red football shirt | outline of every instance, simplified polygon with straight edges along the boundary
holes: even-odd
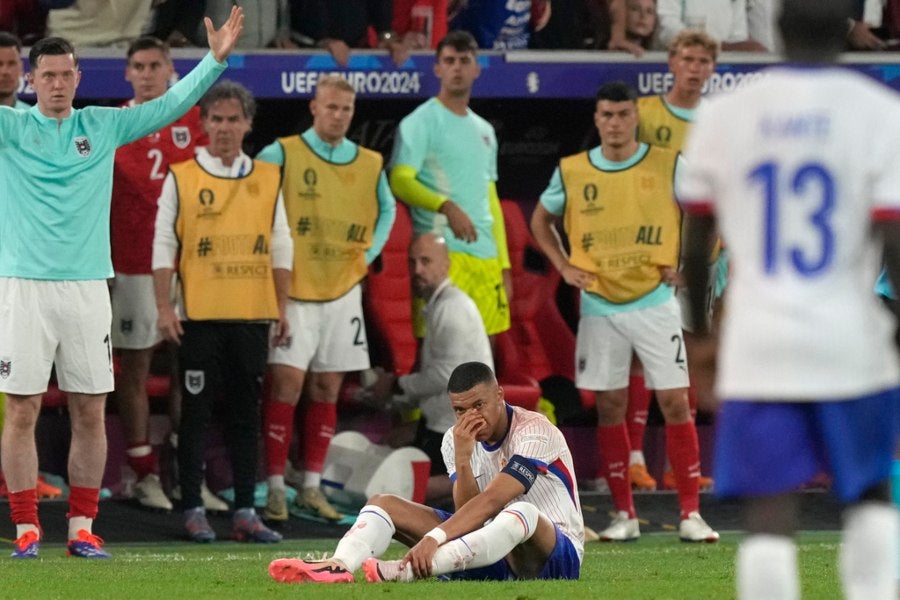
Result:
[[[115,156],[111,212],[111,230],[112,262],[116,272],[128,274],[150,274],[155,221],[157,210],[157,202],[169,165],[193,158],[195,147],[207,145],[208,139],[200,123],[199,107],[194,107],[179,119],[158,131],[118,149]]]

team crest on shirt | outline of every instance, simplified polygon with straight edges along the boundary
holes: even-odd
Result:
[[[175,146],[180,149],[185,149],[190,145],[191,139],[191,134],[189,128],[185,126],[172,126],[171,131],[172,139]]]
[[[186,370],[184,375],[185,389],[193,395],[198,395],[205,388],[205,372],[198,370]]]
[[[11,366],[12,360],[0,360],[0,378],[6,379],[10,376],[11,372]]]
[[[133,319],[121,319],[120,324],[120,331],[124,334],[129,333],[133,331]]]
[[[86,157],[90,155],[91,151],[91,144],[87,137],[79,136],[74,139],[75,148],[81,156]]]

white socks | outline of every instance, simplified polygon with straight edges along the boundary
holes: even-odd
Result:
[[[505,509],[490,523],[479,529],[442,545],[434,555],[432,575],[439,575],[466,569],[472,569],[493,564],[506,556],[518,545],[530,538],[537,527],[539,512],[535,506],[526,502],[516,502]],[[411,568],[407,570],[411,575]]]
[[[332,558],[341,561],[350,572],[358,570],[366,559],[380,556],[387,548],[395,532],[395,527],[390,517],[382,508],[371,505],[366,505],[361,510],[353,526],[342,538],[339,542]]]
[[[796,547],[792,539],[786,536],[768,535],[750,535],[740,545],[737,556],[737,587],[738,597],[742,600],[797,600],[800,596],[800,590]]]
[[[303,471],[303,481],[302,486],[304,489],[311,488],[319,488],[321,481],[321,473],[319,472]]]
[[[271,489],[275,489],[286,490],[284,475],[269,475],[267,478],[268,487]]]
[[[73,540],[78,539],[78,532],[83,529],[91,533],[93,519],[81,516],[75,516],[68,519],[68,540]]]
[[[39,527],[35,524],[16,524],[16,538],[19,538],[26,533],[30,531],[34,531],[40,537],[41,533]]]
[[[886,503],[866,502],[846,509],[844,517],[844,535],[839,557],[840,568],[845,598],[849,600],[896,600],[898,596],[897,574],[895,571],[898,559],[898,512],[896,508]]]
[[[645,465],[645,456],[641,450],[631,450],[629,458],[629,465],[633,465],[637,464],[641,465]]]

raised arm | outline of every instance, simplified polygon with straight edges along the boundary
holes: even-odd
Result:
[[[217,31],[209,17],[204,17],[204,23],[206,27],[208,43],[211,51],[215,59],[219,62],[224,62],[235,46],[241,34],[243,27],[244,16],[242,8],[236,5],[232,7],[230,15],[223,25]]]

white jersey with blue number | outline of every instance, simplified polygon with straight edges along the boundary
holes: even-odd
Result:
[[[742,90],[710,100],[698,113],[685,149],[687,166],[677,194],[689,212],[712,211],[733,260],[720,348],[717,393],[725,399],[798,401],[841,400],[896,386],[900,380],[892,319],[871,290],[880,266],[880,241],[872,232],[873,220],[900,218],[900,100],[896,94],[862,75],[835,68],[806,69],[782,67],[770,69],[765,78]]]
[[[476,444],[470,463],[478,487],[481,492],[498,476],[513,456],[519,456],[532,461],[537,469],[538,475],[532,486],[522,495],[509,502],[528,501],[554,523],[573,544],[581,560],[584,550],[584,525],[572,456],[562,432],[541,414],[518,407],[506,405],[509,427],[503,439],[492,445],[481,442]],[[455,481],[456,473],[453,428],[444,433],[441,451],[450,478]]]

